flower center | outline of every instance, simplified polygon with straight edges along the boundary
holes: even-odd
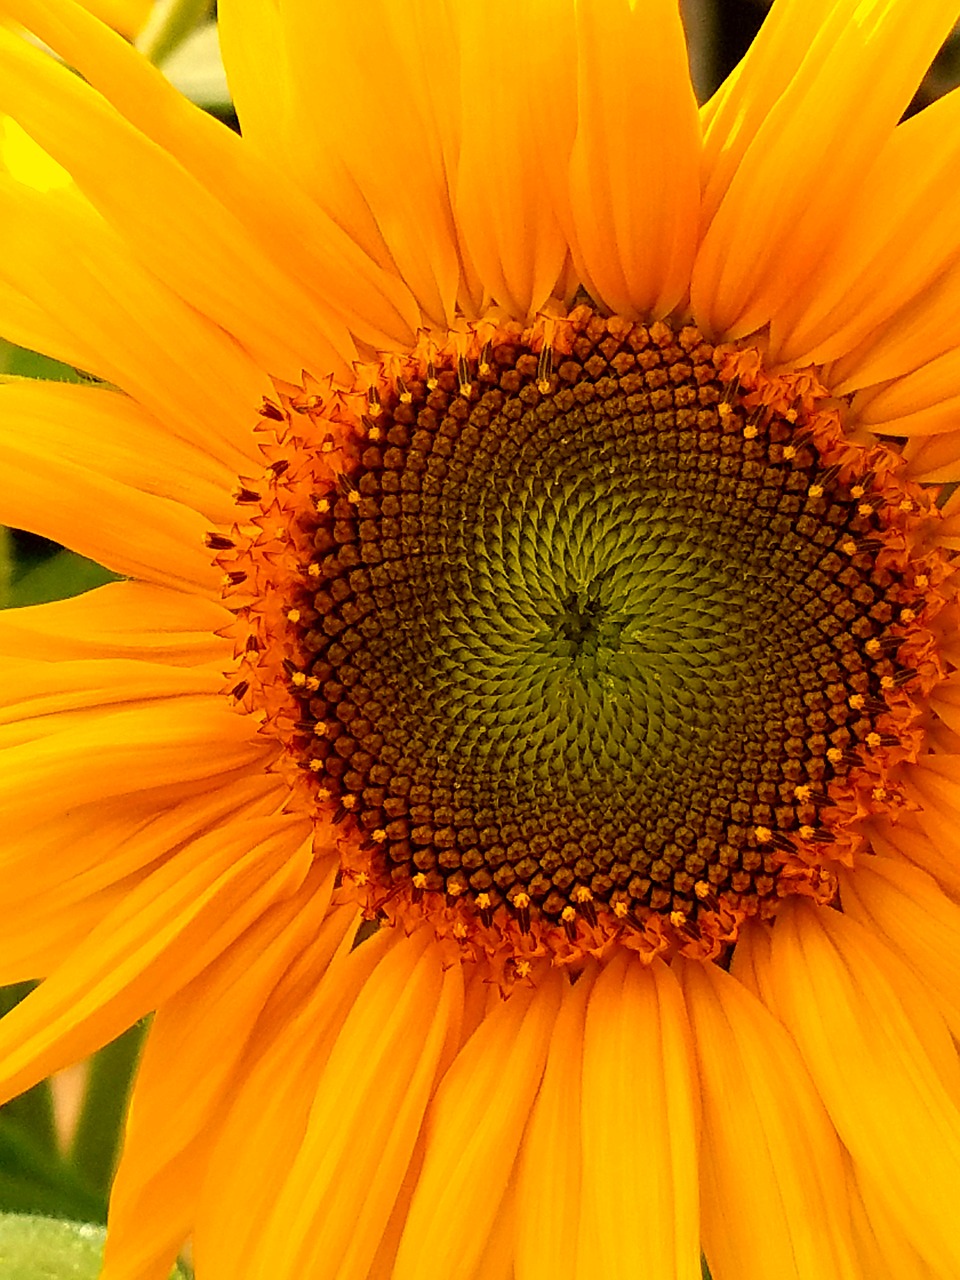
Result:
[[[284,686],[297,703],[276,722],[315,806],[344,822],[343,874],[361,885],[371,910],[423,910],[465,945],[571,957],[619,938],[644,950],[673,946],[714,955],[746,914],[769,915],[788,891],[832,896],[830,861],[849,852],[864,804],[897,803],[887,767],[913,751],[911,690],[936,679],[923,622],[937,603],[931,586],[945,569],[918,533],[936,517],[925,494],[901,480],[898,455],[845,440],[835,408],[809,376],[769,377],[751,352],[715,349],[693,328],[634,324],[581,308],[551,325],[491,329],[373,370],[365,392],[293,391],[265,413],[279,428],[278,486],[244,555],[274,579],[266,595],[282,602],[286,625],[260,622],[252,668],[263,673],[265,649],[285,664]],[[277,497],[293,573],[280,581],[266,554]]]

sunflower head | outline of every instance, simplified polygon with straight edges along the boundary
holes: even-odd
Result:
[[[960,544],[960,244],[960,100],[953,94],[901,124],[915,87],[956,19],[956,0],[777,0],[745,62],[702,109],[696,106],[676,0],[451,0],[447,3],[221,0],[217,16],[241,134],[196,111],[127,43],[72,0],[5,0],[5,8],[64,62],[0,24],[0,107],[46,160],[0,170],[0,332],[90,374],[84,385],[2,385],[0,515],[102,562],[124,579],[76,600],[2,615],[3,978],[47,977],[0,1025],[0,1101],[153,1012],[113,1196],[103,1280],[165,1280],[178,1244],[193,1233],[200,1279],[699,1280],[701,1239],[716,1280],[953,1280],[960,1272],[954,1201],[959,1178],[960,664],[956,562]]]
[[[479,322],[445,341],[425,335],[415,352],[362,367],[353,385],[280,385],[261,411],[267,482],[242,481],[237,536],[211,538],[233,611],[242,677],[230,687],[238,707],[266,715],[266,729],[279,739],[295,796],[324,828],[336,824],[344,894],[357,895],[371,919],[429,924],[471,961],[490,961],[501,980],[527,976],[539,955],[570,965],[617,949],[716,959],[749,917],[772,918],[784,897],[799,893],[825,904],[837,896],[836,870],[863,848],[862,817],[895,811],[907,802],[892,774],[921,749],[918,702],[945,676],[929,626],[955,592],[949,555],[937,546],[938,509],[888,446],[851,441],[842,431],[840,407],[811,371],[768,373],[756,347],[711,345],[693,324],[642,324],[583,305],[534,322]]]

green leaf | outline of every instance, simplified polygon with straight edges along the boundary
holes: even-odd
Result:
[[[15,345],[0,337],[0,374],[58,381],[80,382],[90,380],[90,376],[51,358]]]
[[[97,1280],[101,1265],[105,1233],[103,1227],[34,1216],[0,1215],[0,1280]],[[182,1277],[184,1273],[175,1268],[170,1277]]]
[[[96,1280],[101,1264],[104,1235],[102,1228],[79,1223],[70,1223],[40,1217],[0,1215],[0,1276],[5,1280]]]
[[[94,562],[68,550],[61,550],[13,577],[2,600],[3,607],[30,605],[70,597],[117,579],[117,576]]]
[[[119,1154],[123,1117],[146,1028],[146,1022],[133,1026],[98,1052],[91,1060],[89,1077],[74,1138],[68,1156],[69,1162],[83,1181],[107,1195]]]

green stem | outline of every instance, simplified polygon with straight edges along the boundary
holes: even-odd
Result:
[[[136,42],[137,47],[154,65],[160,65],[170,56],[210,13],[213,0],[162,0],[155,7],[151,16]]]
[[[117,1160],[122,1135],[123,1117],[146,1026],[138,1023],[99,1051],[91,1061],[89,1078],[76,1131],[68,1157],[70,1164],[90,1186],[104,1192],[108,1191]]]

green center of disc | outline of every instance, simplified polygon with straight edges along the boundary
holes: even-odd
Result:
[[[865,647],[886,634],[895,611],[887,598],[894,577],[841,546],[877,528],[808,444],[793,444],[795,429],[774,415],[755,426],[735,401],[725,407],[712,349],[695,334],[634,326],[619,338],[608,335],[584,331],[546,386],[536,355],[519,344],[498,343],[466,383],[462,366],[408,381],[367,426],[339,486],[320,498],[314,531],[316,592],[301,610],[311,689],[305,699],[303,749],[323,786],[367,842],[384,885],[407,884],[510,907],[516,897],[550,921],[585,900],[619,909],[697,912],[697,882],[715,892],[775,894],[776,842],[819,820],[808,795],[851,766],[857,745],[874,727],[863,700],[882,704],[880,679],[897,671],[888,643],[880,660]]]

